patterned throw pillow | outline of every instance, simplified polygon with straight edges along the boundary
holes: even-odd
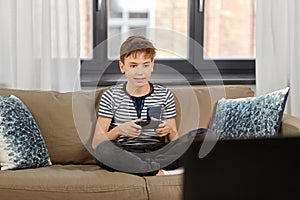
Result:
[[[20,99],[12,95],[10,97],[6,97],[0,96],[0,162],[1,170],[14,169],[30,168],[34,168],[46,166],[51,165],[51,163],[49,155],[39,129],[35,121],[30,112]]]
[[[210,128],[220,139],[233,138],[269,137],[274,136],[278,134],[284,110],[287,99],[289,88],[287,88],[277,91],[264,95],[256,97],[243,98],[235,99],[227,99],[221,98],[217,103]]]

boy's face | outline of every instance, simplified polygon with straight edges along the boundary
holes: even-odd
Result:
[[[133,86],[137,87],[141,87],[147,84],[150,78],[153,71],[154,60],[150,58],[145,57],[145,53],[141,52],[138,52],[135,58],[133,54],[126,58],[125,59],[123,64],[121,61],[119,63],[121,72],[125,74],[129,83]]]

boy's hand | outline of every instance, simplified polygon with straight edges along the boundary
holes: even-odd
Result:
[[[164,136],[168,135],[171,131],[171,129],[167,122],[168,121],[164,121],[163,123],[159,125],[159,126],[155,131],[157,136],[163,137]]]
[[[119,127],[121,131],[121,135],[125,136],[126,137],[138,137],[140,135],[142,127],[136,124],[135,122],[139,122],[143,120],[141,119],[136,119],[138,120],[133,120],[119,125],[118,127]]]

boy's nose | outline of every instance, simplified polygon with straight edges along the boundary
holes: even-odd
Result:
[[[139,66],[137,67],[136,68],[136,73],[143,73],[143,66]]]

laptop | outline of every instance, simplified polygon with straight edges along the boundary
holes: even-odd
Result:
[[[281,199],[300,199],[300,138],[297,137],[293,138],[276,137],[277,138],[231,140],[226,140],[218,141],[212,150],[202,159],[198,158],[199,151],[202,141],[194,141],[188,150],[185,154],[185,162],[184,185],[183,199],[187,200],[194,199],[202,199],[206,200],[215,199],[270,199],[274,200]]]

